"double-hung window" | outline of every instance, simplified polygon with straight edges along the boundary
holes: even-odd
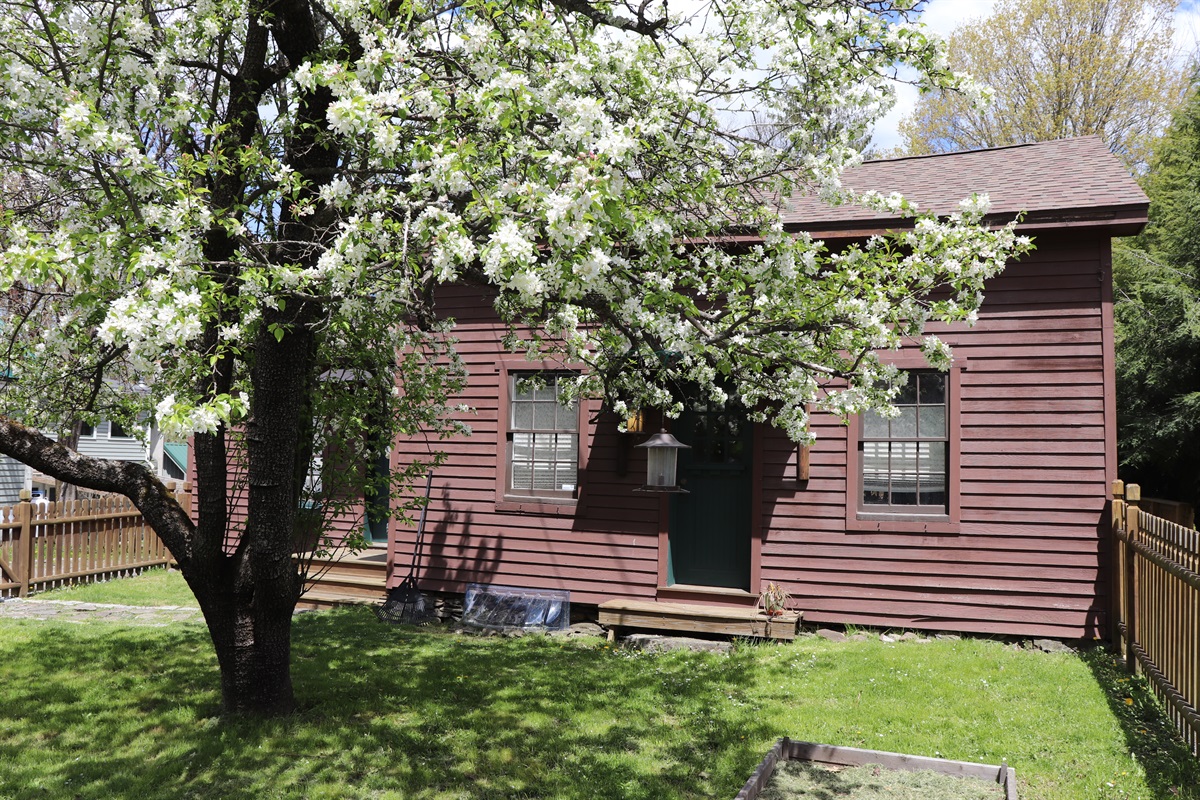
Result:
[[[538,372],[508,372],[507,467],[506,495],[557,500],[576,498],[579,466],[579,413],[577,403],[562,400],[561,384],[570,377],[570,373]]]
[[[948,449],[946,374],[937,372],[909,373],[908,383],[894,402],[900,414],[890,419],[875,412],[864,413],[862,423],[862,506],[864,510],[900,510],[906,513],[946,513]]]
[[[864,412],[851,439],[850,490],[847,507],[847,528],[855,530],[906,530],[956,532],[959,506],[955,491],[958,460],[955,403],[957,398],[958,366],[947,373],[928,370],[908,371],[908,382],[893,402],[899,414],[890,418],[875,412]]]

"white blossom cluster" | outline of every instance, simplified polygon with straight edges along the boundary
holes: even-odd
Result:
[[[176,433],[211,432],[248,414],[256,391],[249,369],[256,341],[311,332],[326,363],[378,363],[381,353],[397,353],[390,403],[424,408],[396,426],[418,426],[453,413],[440,394],[458,380],[450,334],[422,317],[438,283],[487,285],[519,348],[587,366],[574,391],[604,395],[613,407],[681,408],[678,386],[694,385],[714,401],[733,396],[797,440],[806,440],[810,404],[845,414],[886,405],[897,377],[872,354],[922,336],[927,320],[973,320],[984,283],[1022,243],[1009,228],[981,228],[987,198],[971,198],[951,218],[917,217],[909,230],[837,252],[780,224],[780,198],[801,190],[907,217],[919,210],[899,195],[848,197],[837,176],[861,157],[849,144],[893,102],[890,75],[901,64],[915,68],[920,86],[979,90],[947,69],[940,43],[924,34],[903,0],[708,0],[681,10],[664,2],[595,4],[596,19],[549,0],[373,3],[345,0],[321,4],[323,42],[293,64],[245,0],[191,0],[181,3],[86,1],[0,14],[0,151],[8,175],[0,183],[0,285],[27,299],[8,311],[50,322],[23,330],[30,346],[15,347],[29,403],[98,369],[109,387],[138,382],[149,388],[132,400]],[[239,99],[241,58],[263,43],[263,90],[249,103]],[[761,137],[745,120],[760,112],[790,122],[783,138]],[[295,143],[315,131],[308,146],[337,154],[324,167],[305,170]],[[936,366],[951,356],[942,343],[927,337],[922,349]],[[217,392],[215,375],[236,363],[234,384]],[[825,138],[813,136],[843,118],[847,127]],[[285,321],[296,308],[317,309],[309,318]],[[237,176],[237,191],[215,191]]]

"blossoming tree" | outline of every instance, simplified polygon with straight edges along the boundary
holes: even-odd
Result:
[[[453,353],[452,323],[436,312],[437,285],[463,281],[493,288],[497,311],[521,334],[514,346],[588,365],[573,391],[605,397],[611,407],[677,407],[670,387],[687,382],[720,399],[733,395],[764,420],[803,440],[810,405],[841,413],[886,406],[896,376],[872,355],[921,334],[926,320],[971,318],[983,283],[1021,245],[1009,228],[981,228],[979,199],[948,219],[919,218],[895,234],[835,252],[778,224],[779,199],[799,190],[839,196],[838,174],[858,155],[849,145],[891,102],[890,74],[907,63],[923,87],[972,87],[946,69],[939,44],[926,38],[905,0],[708,0],[686,3],[573,0],[115,0],[0,2],[0,283],[4,289],[3,365],[13,377],[0,393],[0,450],[58,479],[131,497],[170,549],[203,610],[218,655],[226,710],[286,714],[294,705],[289,669],[290,619],[304,580],[292,557],[310,460],[335,435],[370,452],[401,431],[456,429],[448,402],[464,374]],[[140,465],[85,458],[43,435],[104,417],[128,421],[152,413],[165,430],[194,435],[198,519],[191,521],[156,478]],[[246,516],[231,515],[231,464],[244,459]],[[902,197],[858,197],[880,209],[913,213]],[[756,127],[775,108],[788,109],[763,143]],[[950,355],[931,338],[925,350],[935,365]],[[829,119],[857,121],[831,137]]]

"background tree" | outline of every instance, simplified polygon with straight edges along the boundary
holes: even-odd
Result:
[[[965,85],[939,66],[944,54],[909,21],[908,2],[715,0],[681,14],[663,3],[563,0],[196,0],[0,1],[0,174],[16,176],[0,201],[6,368],[18,377],[0,394],[0,450],[57,478],[130,497],[170,549],[201,606],[217,652],[225,709],[273,714],[291,711],[290,620],[305,579],[291,555],[311,457],[331,441],[364,464],[398,433],[462,429],[447,401],[463,377],[453,352],[452,323],[437,314],[437,285],[455,280],[490,287],[515,347],[588,365],[570,391],[603,396],[618,412],[630,404],[679,411],[673,387],[693,383],[718,400],[731,394],[797,439],[806,437],[806,404],[843,414],[886,405],[899,377],[873,354],[921,334],[926,319],[968,319],[979,305],[983,283],[1023,241],[976,225],[987,204],[976,197],[948,220],[920,219],[913,228],[833,254],[804,236],[784,235],[771,200],[803,186],[835,195],[838,171],[855,158],[854,149],[808,135],[835,118],[861,128],[855,107],[882,108],[895,64],[909,64],[929,88]],[[123,422],[151,412],[169,432],[194,435],[198,520],[194,525],[155,478],[139,465],[84,458],[37,432],[106,416]],[[764,147],[735,123],[751,110],[785,105],[809,122],[781,147]],[[762,244],[732,252],[723,245],[731,228],[762,236]],[[873,208],[906,211],[902,198],[864,197]],[[932,337],[923,343],[933,364],[946,364],[945,346]],[[230,514],[234,490],[246,492],[247,518]],[[244,458],[244,483],[231,482],[229,463]],[[394,478],[397,490],[424,465],[412,464]]]
[[[1123,478],[1143,484],[1147,493],[1200,505],[1200,465],[1194,455],[1200,450],[1200,93],[1194,91],[1157,146],[1151,168],[1143,182],[1151,201],[1150,223],[1141,236],[1115,248],[1117,346],[1116,357],[1120,460]]]
[[[1133,169],[1143,166],[1154,138],[1162,131],[1187,88],[1187,70],[1177,65],[1172,39],[1172,17],[1177,0],[1000,0],[991,16],[957,28],[949,38],[950,68],[968,73],[992,90],[992,102],[983,108],[955,91],[936,91],[922,95],[912,115],[901,121],[902,149],[911,154],[945,152],[1097,134]]]

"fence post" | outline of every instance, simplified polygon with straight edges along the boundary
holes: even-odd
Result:
[[[1133,543],[1140,535],[1139,518],[1140,486],[1136,484],[1129,484],[1125,487],[1126,499],[1126,509],[1125,530],[1128,540],[1124,546],[1125,600],[1126,627],[1125,646],[1126,669],[1136,675],[1140,670],[1134,647],[1138,640],[1138,583],[1135,565],[1136,552]]]
[[[1109,639],[1112,647],[1122,652],[1124,648],[1120,630],[1123,619],[1124,596],[1123,577],[1123,544],[1118,534],[1123,527],[1125,510],[1124,503],[1125,483],[1118,479],[1112,482],[1110,561],[1109,577],[1110,583],[1110,606]]]
[[[19,581],[18,596],[23,598],[28,595],[33,572],[33,528],[31,522],[32,511],[31,496],[31,491],[23,488],[19,493],[19,501],[14,510],[16,519],[21,525],[19,532],[20,537],[16,557],[17,580]]]

